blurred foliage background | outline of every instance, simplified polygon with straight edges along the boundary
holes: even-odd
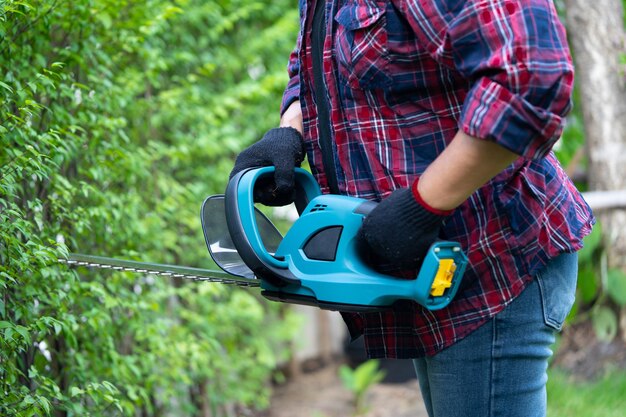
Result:
[[[298,30],[297,4],[292,0],[0,0],[0,397],[0,416],[234,416],[239,408],[263,408],[269,402],[269,387],[278,363],[289,357],[288,343],[299,323],[287,308],[260,300],[256,293],[218,285],[190,283],[140,275],[69,270],[57,264],[57,258],[71,251],[212,268],[203,240],[199,218],[200,204],[206,196],[223,191],[235,154],[278,123],[280,97],[287,81],[286,64]],[[581,290],[576,312],[597,312],[608,303],[626,304],[624,287],[609,294],[605,282],[624,283],[618,271],[608,278],[598,266],[604,249],[596,232],[581,257]],[[578,167],[584,138],[580,113],[573,113],[557,153],[565,166]],[[598,332],[608,339],[615,336],[612,318],[596,319]]]

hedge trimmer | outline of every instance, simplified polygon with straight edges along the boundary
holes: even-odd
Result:
[[[218,271],[115,259],[88,255],[72,254],[63,261],[71,265],[104,268],[222,283],[248,287],[261,287],[261,294],[270,300],[317,306],[324,309],[343,311],[374,311],[388,308],[400,300],[413,300],[432,310],[444,308],[455,295],[468,260],[457,242],[439,241],[431,246],[415,279],[402,279],[378,272],[362,259],[356,236],[364,218],[377,204],[363,199],[337,195],[323,195],[311,174],[300,168],[296,168],[296,207],[300,215],[283,238],[271,222],[254,206],[254,189],[257,181],[273,175],[273,166],[244,170],[230,180],[225,194],[208,197],[203,203],[201,211],[202,226],[207,246],[214,261],[223,271]]]

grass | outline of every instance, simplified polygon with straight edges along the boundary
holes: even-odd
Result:
[[[554,369],[549,372],[548,388],[548,417],[626,417],[626,371],[615,371],[607,374],[599,380],[591,382],[576,382],[564,372]]]

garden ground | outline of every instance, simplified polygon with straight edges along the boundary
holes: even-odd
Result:
[[[338,375],[339,363],[332,363],[312,372],[304,373],[282,385],[276,386],[270,408],[257,417],[351,417],[355,410],[353,403],[353,395],[342,383]],[[419,391],[417,380],[413,379],[408,381],[399,383],[380,383],[373,385],[367,393],[366,400],[368,411],[359,417],[427,417]]]
[[[550,398],[549,408],[553,416],[572,415],[572,406],[582,413],[575,415],[614,416],[626,417],[626,403],[626,345],[619,337],[610,343],[597,341],[593,336],[593,331],[588,323],[567,326],[560,339],[559,349],[552,366],[559,369],[551,383],[559,385],[548,389],[554,391]],[[262,412],[254,417],[350,417],[354,415],[353,394],[343,385],[338,372],[340,362],[334,362],[289,379],[285,383],[275,387],[269,409]],[[373,385],[367,393],[368,411],[359,417],[428,417],[423,405],[416,378],[398,383],[381,383]],[[571,392],[576,392],[585,404],[574,404]],[[612,398],[598,398],[598,392],[603,392]],[[607,383],[602,376],[612,371]],[[589,407],[587,411],[581,411],[581,407]]]

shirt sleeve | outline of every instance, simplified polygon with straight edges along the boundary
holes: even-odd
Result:
[[[289,81],[283,94],[280,114],[282,115],[294,101],[299,100],[300,86],[300,80],[299,76],[300,66],[298,56],[299,56],[300,42],[300,37],[298,37],[297,45],[290,55],[287,69],[289,77]]]
[[[471,136],[493,141],[528,159],[541,158],[549,152],[562,133],[565,117],[571,108],[574,72],[565,32],[551,0],[479,0],[463,1],[441,0],[411,0],[396,2],[421,42],[436,61],[462,74],[471,84],[464,101],[458,127]]]

